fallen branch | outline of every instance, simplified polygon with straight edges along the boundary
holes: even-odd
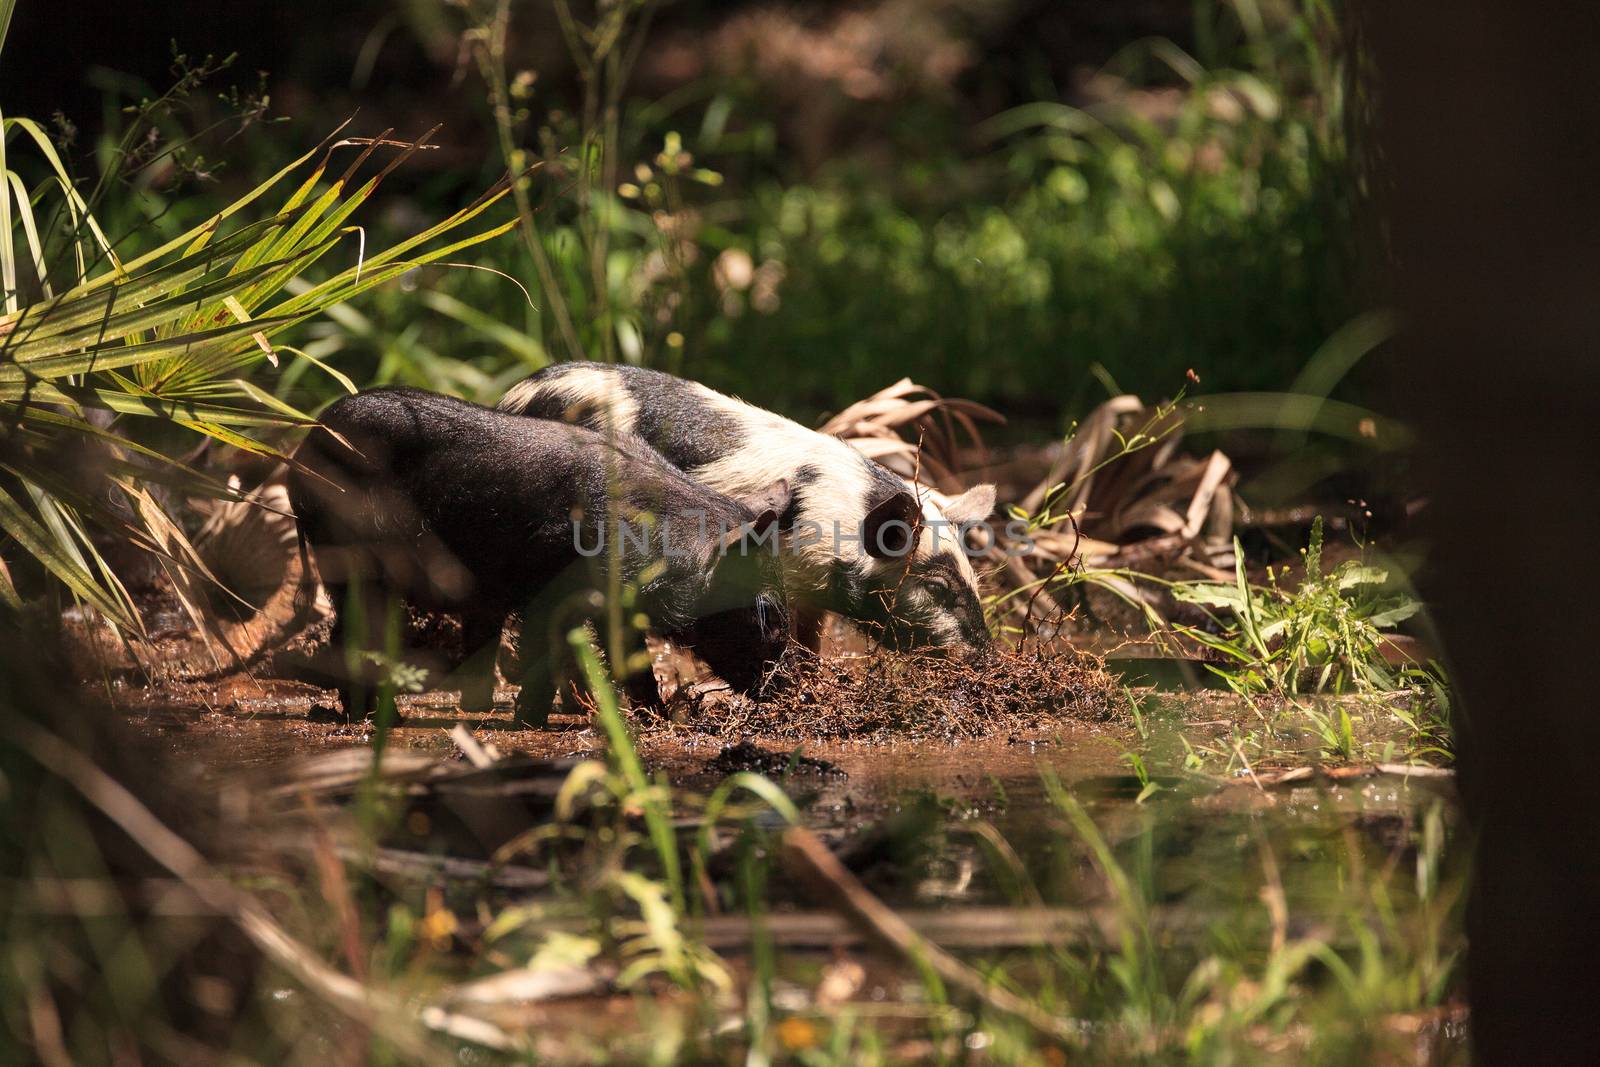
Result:
[[[1118,929],[1116,916],[1109,909],[968,907],[949,909],[918,909],[894,913],[919,937],[945,948],[976,950],[1032,948],[1051,945],[1108,943]],[[866,941],[863,931],[848,916],[835,911],[777,912],[759,919],[759,935],[778,948],[826,950],[856,946]],[[754,942],[757,922],[743,915],[708,917],[692,929],[699,942],[716,951],[747,950]],[[1182,937],[1202,934],[1214,920],[1183,910],[1170,909],[1153,918],[1153,927],[1163,935]]]
[[[941,981],[1001,1014],[1015,1018],[1054,1041],[1077,1047],[1082,1041],[1081,1031],[1065,1019],[1057,1018],[1035,1004],[995,984],[919,934],[904,919],[869,891],[810,830],[794,827],[783,834],[782,851],[785,866],[861,931],[868,939],[935,973]]]
[[[1408,778],[1447,779],[1455,777],[1455,769],[1424,764],[1378,763],[1335,767],[1301,766],[1278,773],[1263,773],[1253,783],[1265,788],[1318,780],[1344,781],[1368,777],[1393,776]],[[1212,780],[1229,785],[1241,785],[1244,779],[1213,777]]]

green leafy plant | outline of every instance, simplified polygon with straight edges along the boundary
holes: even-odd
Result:
[[[1174,598],[1206,609],[1218,626],[1216,634],[1193,626],[1179,630],[1223,657],[1225,662],[1210,668],[1240,694],[1369,691],[1390,691],[1400,687],[1402,676],[1390,668],[1383,657],[1383,633],[1420,611],[1421,603],[1404,593],[1389,591],[1388,571],[1353,559],[1325,572],[1322,567],[1323,528],[1320,516],[1314,521],[1305,557],[1305,575],[1297,587],[1279,585],[1279,576],[1269,569],[1267,585],[1252,585],[1246,577],[1242,547],[1235,540],[1236,576],[1234,583],[1190,583],[1171,586]]]
[[[420,312],[415,299],[385,298],[380,330],[385,372],[403,380],[444,371],[429,354],[471,352],[476,372],[461,390],[494,400],[504,374],[550,358],[616,358],[686,372],[784,411],[835,409],[883,385],[885,358],[948,390],[1044,418],[1088,407],[1097,366],[1114,371],[1121,389],[1152,396],[1195,367],[1213,390],[1280,390],[1329,337],[1365,310],[1354,287],[1359,183],[1350,178],[1346,42],[1328,5],[1310,0],[1284,4],[1212,3],[1198,7],[1192,55],[1167,40],[1130,45],[1095,81],[1106,97],[1090,108],[1069,107],[1052,93],[970,127],[968,111],[924,100],[883,157],[840,145],[823,166],[799,170],[773,148],[775,115],[759,78],[714,70],[658,100],[644,100],[627,88],[656,5],[644,2],[549,6],[577,84],[520,66],[524,9],[503,0],[433,1],[439,24],[454,28],[487,89],[492,139],[512,169],[540,159],[554,178],[518,192],[522,241],[499,245],[495,267],[538,288],[537,306],[469,271],[441,278],[429,299],[519,328],[520,344]]]
[[[993,116],[971,131],[988,150],[962,159],[933,154],[922,143],[897,146],[904,163],[885,173],[876,161],[843,160],[804,181],[762,183],[755,188],[736,240],[786,269],[781,303],[772,314],[732,316],[703,301],[707,362],[728,361],[740,388],[771,389],[772,367],[746,371],[731,356],[758,346],[780,367],[787,390],[810,389],[834,405],[874,388],[878,352],[905,352],[923,378],[955,393],[1037,410],[1042,395],[1079,405],[1085,395],[1061,396],[1061,380],[1085,381],[1094,362],[1116,369],[1124,390],[1149,395],[1194,366],[1214,389],[1281,389],[1308,352],[1361,309],[1352,278],[1360,184],[1353,179],[1346,137],[1348,61],[1330,4],[1313,2],[1265,5],[1243,2],[1196,5],[1194,51],[1167,40],[1143,40],[1124,49],[1094,80],[1102,98],[1087,108],[1044,97]],[[1221,353],[1251,354],[1228,365]],[[1172,108],[1150,106],[1159,94]]]
[[[540,93],[536,71],[512,69],[509,36],[514,6],[507,0],[470,0],[459,5],[467,18],[461,43],[474,60],[488,94],[495,141],[508,168],[519,171],[536,159],[550,169],[553,198],[538,206],[526,181],[512,189],[520,220],[519,233],[541,295],[541,308],[527,318],[527,331],[544,360],[589,358],[672,365],[682,356],[681,322],[689,278],[687,266],[699,257],[699,222],[691,190],[720,186],[723,176],[696,162],[678,129],[650,129],[624,106],[624,91],[643,47],[655,7],[654,0],[631,0],[595,7],[590,22],[568,0],[557,0],[552,8],[568,55],[579,76],[580,98],[571,110],[547,104],[541,125],[533,122]],[[506,264],[516,274],[526,266]]]

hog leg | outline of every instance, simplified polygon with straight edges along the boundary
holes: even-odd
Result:
[[[577,715],[583,707],[595,703],[594,691],[571,644],[562,640],[559,649],[552,648],[551,662],[554,666],[555,681],[566,711]],[[581,616],[577,623],[586,635],[588,643],[597,656],[603,672],[609,674],[609,666],[597,620],[591,616]],[[570,627],[562,627],[562,636],[570,632]]]
[[[573,625],[583,622],[595,609],[596,596],[583,569],[574,566],[551,580],[534,596],[521,613],[522,622],[518,642],[521,663],[521,689],[516,704],[516,721],[541,728],[547,724],[552,703],[563,679],[575,673],[572,653],[566,635]]]
[[[545,588],[523,611],[518,646],[521,663],[520,690],[514,708],[518,723],[541,729],[547,726],[552,705],[564,676],[570,673],[571,652],[566,640],[567,617],[561,609],[572,595],[568,582],[559,580]]]
[[[664,709],[665,705],[654,670],[649,663],[643,669],[629,674],[624,678],[624,688],[628,700],[635,709]]]
[[[325,580],[324,587],[334,612],[334,620],[330,632],[330,641],[323,657],[330,663],[344,663],[344,651],[348,643],[348,633],[350,588],[346,585]],[[336,690],[341,713],[348,717],[354,701],[354,694],[351,687],[348,668],[341,666],[328,670],[328,679]]]
[[[504,621],[504,615],[469,609],[463,613],[463,641],[466,657],[459,670],[461,695],[459,705],[463,712],[482,713],[492,710],[495,678],[495,663]]]
[[[825,610],[802,602],[794,604],[792,619],[792,631],[794,640],[812,653],[820,653],[825,615]]]
[[[653,668],[648,659],[643,666],[626,672],[621,681],[621,691],[633,708],[665,709],[665,703],[662,699]],[[617,674],[611,667],[605,643],[601,637],[602,618],[590,617],[584,624],[592,646],[596,651],[601,665],[608,677],[615,678]],[[574,658],[569,655],[566,661],[572,670],[562,693],[572,692],[576,697],[594,701],[593,688],[579,669]],[[642,635],[630,630],[625,639],[627,646],[623,651],[625,662],[636,660],[638,651],[647,651]]]
[[[600,605],[583,581],[575,575],[573,580],[556,582],[545,589],[525,613],[519,643],[523,664],[523,688],[517,702],[518,721],[542,726],[547,722],[551,701],[556,692],[562,692],[564,704],[571,711],[585,698],[592,699],[592,691],[567,642],[566,635],[574,622],[580,622],[588,632],[591,644],[599,652],[602,665],[606,664],[604,644],[600,639]],[[662,706],[653,671],[648,667],[625,678],[623,689],[636,706]]]
[[[546,728],[557,687],[553,662],[561,650],[551,648],[548,619],[543,613],[529,610],[524,612],[518,642],[521,660],[520,689],[514,705],[514,716],[518,724],[538,729]]]
[[[372,683],[372,670],[365,653],[379,649],[386,601],[383,591],[374,580],[358,580],[347,583],[330,583],[326,589],[335,609],[335,621],[331,631],[329,655],[339,666],[336,671],[337,689],[341,715],[350,720],[365,718],[376,710],[377,687]]]

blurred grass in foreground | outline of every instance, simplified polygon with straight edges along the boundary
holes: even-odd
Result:
[[[1147,747],[1161,792],[1118,796],[1042,769],[1039,796],[978,806],[915,796],[863,837],[885,856],[923,857],[895,866],[902,894],[965,855],[976,883],[949,901],[953,919],[974,904],[1014,908],[1018,923],[950,954],[902,919],[807,830],[780,784],[741,772],[702,799],[647,774],[587,634],[574,632],[610,747],[606,760],[532,772],[552,778],[533,793],[527,765],[505,764],[505,804],[544,796],[548,810],[495,852],[485,871],[542,872],[540,886],[508,893],[477,877],[392,867],[428,788],[414,761],[391,777],[351,762],[347,789],[325,763],[250,801],[253,831],[231,830],[224,850],[210,799],[165,782],[90,708],[54,724],[35,711],[49,683],[10,651],[0,679],[0,823],[15,845],[0,864],[7,930],[0,958],[0,1056],[56,1063],[181,1062],[454,1062],[891,1064],[941,1062],[975,1053],[983,1063],[1445,1062],[1461,1054],[1460,926],[1464,865],[1453,814],[1425,789],[1397,810],[1342,807],[1264,822],[1245,807],[1214,808],[1218,788],[1239,797],[1254,791],[1183,771]],[[838,916],[880,951],[821,953],[787,948],[780,931],[794,912]],[[561,1009],[561,996],[601,997]],[[172,834],[181,825],[207,856]],[[701,936],[716,925],[720,949]]]

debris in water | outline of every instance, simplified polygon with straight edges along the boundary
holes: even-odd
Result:
[[[827,776],[845,776],[845,772],[829,761],[801,755],[798,749],[791,752],[775,751],[747,741],[741,741],[724,747],[708,764],[708,769],[724,776],[746,771],[758,773],[770,777],[780,777],[788,774],[805,773]]]

